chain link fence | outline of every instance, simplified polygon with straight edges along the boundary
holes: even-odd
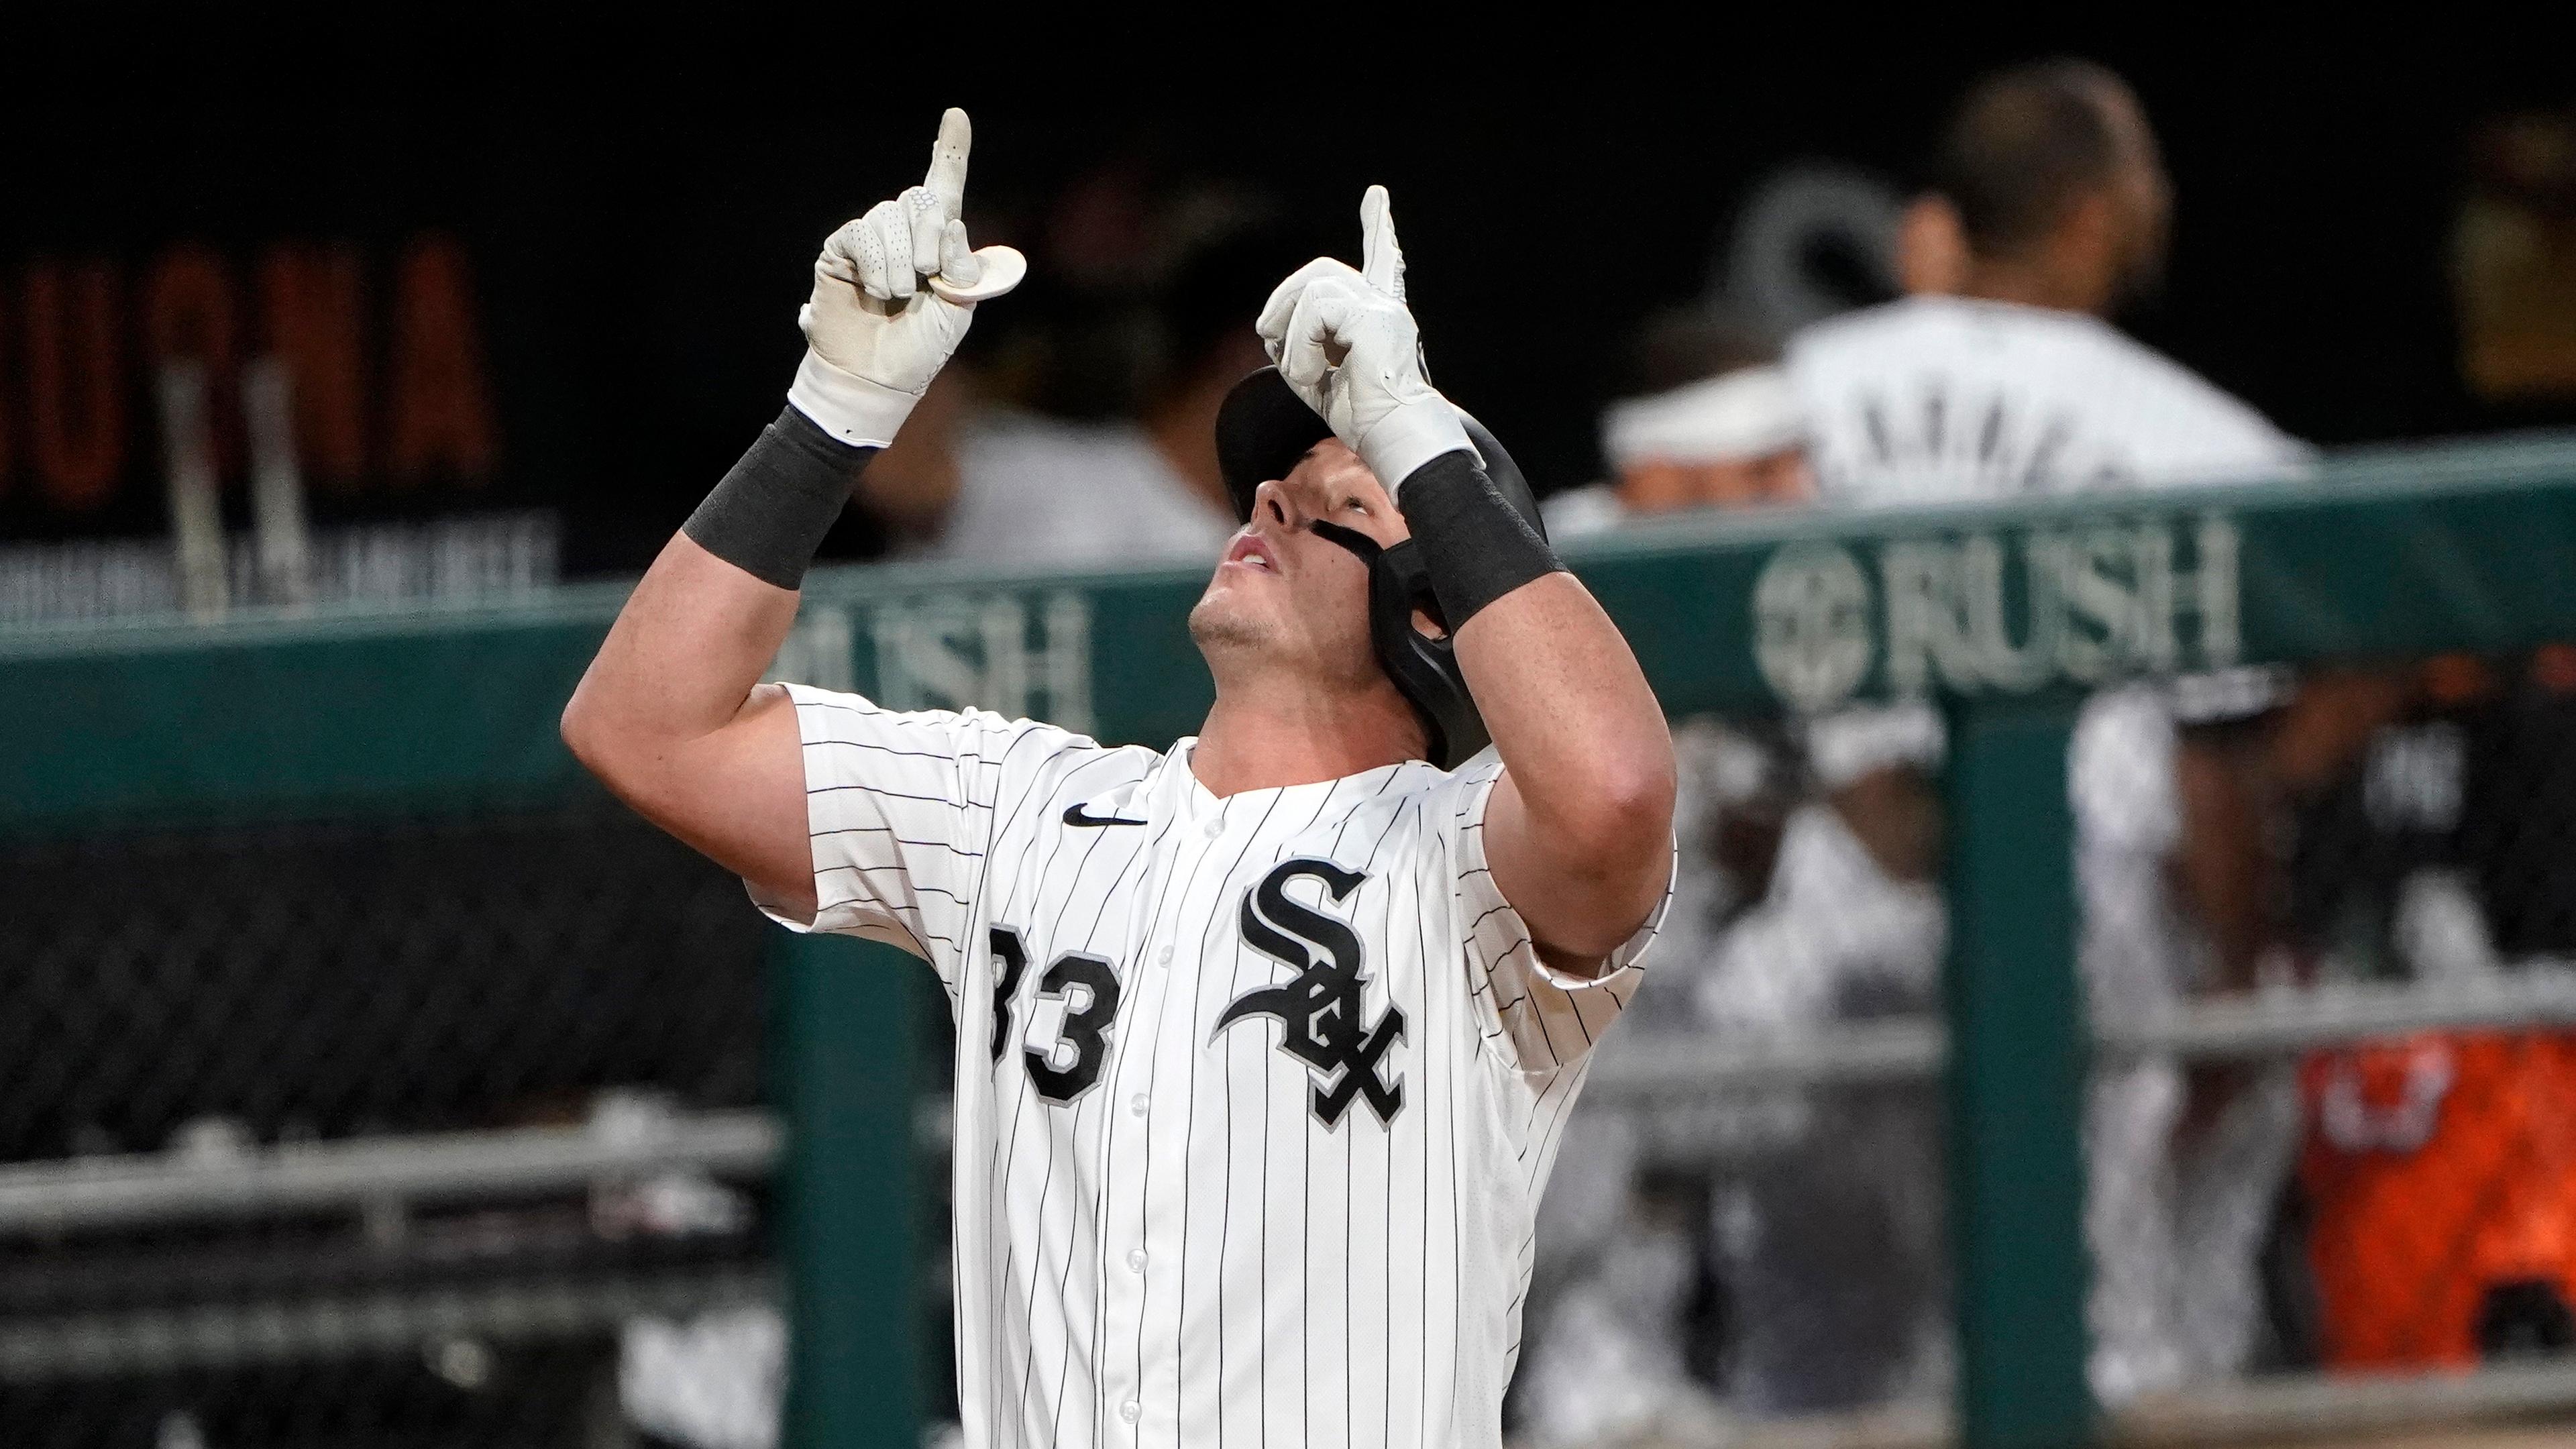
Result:
[[[2305,1295],[2275,1294],[2282,1358],[2293,1364],[2371,1371],[2455,1369],[2576,1351],[2576,1033],[2565,1020],[2520,1024],[2502,1017],[2317,1048],[2272,1070],[2296,1075],[2302,1136],[2274,1233],[2281,1256],[2307,1269]],[[2436,1000],[2475,1004],[2503,992],[2544,993],[2566,987],[2576,951],[2576,650],[2553,646],[2519,659],[2440,659],[2427,665],[2314,681],[2284,711],[2267,742],[2292,832],[2273,856],[2276,910],[2291,966],[2310,982],[2399,984]],[[2315,738],[2342,745],[2360,721],[2375,727],[2333,759]]]
[[[2523,1363],[2576,1350],[2576,1152],[2564,949],[2576,927],[2567,863],[2576,816],[2568,749],[2576,735],[2576,654],[2548,647],[2530,655],[2308,672],[2225,709],[2195,708],[2188,691],[2133,690],[2095,702],[2077,733],[2074,782],[2087,925],[2082,955],[2098,1031],[2113,1047],[2096,1066],[2087,1123],[2093,1389],[2115,1407],[2261,1373],[2419,1374]],[[2260,1037],[2153,1040],[2156,1028],[2232,1006],[2290,1028]]]
[[[112,831],[14,841],[0,855],[0,1438],[13,1445],[223,1449],[227,1446],[760,1446],[774,1441],[781,1350],[766,1174],[778,1148],[764,1102],[762,929],[734,880],[609,802],[596,799],[544,809],[453,810],[403,817]]]
[[[1510,1409],[1519,1432],[1538,1445],[1700,1442],[1752,1423],[1939,1405],[1952,1373],[1940,1096],[1939,721],[1922,711],[1868,709],[1820,721],[1706,717],[1679,724],[1681,877],[1655,964],[1594,1070],[1544,1203],[1523,1362]]]
[[[98,799],[289,801],[362,769],[384,800],[465,780],[556,802],[225,825],[109,825],[0,842],[0,1439],[9,1444],[769,1444],[778,1386],[776,1122],[763,1107],[761,925],[724,874],[550,771],[552,708],[596,640],[593,602],[513,621],[225,634],[221,646],[70,662],[79,640],[11,656],[15,819],[83,813]],[[2095,691],[2080,708],[2066,779],[2092,1044],[2088,1167],[2092,1379],[2123,1443],[2155,1415],[2217,1440],[2264,1422],[2308,1428],[2568,1406],[2567,1044],[2576,1013],[2568,853],[2576,654],[2530,651]],[[1949,1315],[1955,1291],[2018,1289],[2011,1253],[1955,1277],[1945,1194],[1976,1162],[1944,1162],[1946,944],[1944,791],[1954,743],[1925,711],[1867,706],[1848,671],[1815,718],[1735,713],[1684,722],[1683,881],[1655,973],[1597,1064],[1543,1217],[1511,1424],[1529,1445],[1742,1442],[1785,1424],[1807,1442],[1933,1443],[2001,1340]],[[2355,658],[2424,598],[2410,648],[2570,626],[2540,566],[2576,524],[2560,472],[2524,497],[2477,459],[2478,483],[2340,502],[2287,493],[2129,533],[2241,543],[2244,658]],[[1782,535],[1650,539],[1589,565],[1669,700],[1747,709],[1779,662],[1707,642],[1764,639],[1766,579],[1812,584],[1814,663],[1895,657],[1860,560],[1930,557],[1940,540]],[[1186,607],[1185,586],[1155,580],[997,585],[1029,621],[1071,599],[1107,736],[1164,740],[1186,729],[1198,675],[1140,642]],[[904,618],[967,616],[956,597],[852,577],[815,586],[854,684],[882,690],[913,639],[939,679],[967,673],[964,636],[897,629]],[[1957,545],[1961,565],[2041,558],[2063,533],[1995,518]],[[305,678],[355,680],[364,728],[291,692]],[[2474,554],[2483,569],[2379,593],[2383,574]],[[897,1242],[921,1303],[937,1313],[945,1263]],[[51,749],[119,788],[51,791]],[[863,1387],[881,1363],[846,1352],[813,1377]],[[1962,1125],[1971,1148],[2030,1129],[2001,1112]],[[309,760],[261,732],[288,733],[336,753]],[[1970,718],[1956,760],[1996,748]],[[1035,677],[1006,649],[985,680]],[[2081,1287],[2053,1299],[2073,1341]],[[115,711],[154,715],[146,750]],[[2078,1213],[2045,1214],[2069,1255]]]
[[[766,1445],[774,1431],[779,1338],[765,1173],[776,1143],[762,1114],[760,929],[731,879],[609,804],[374,820],[138,830],[14,842],[0,856],[0,955],[9,965],[0,1067],[0,1424],[33,1445]],[[2576,1272],[2576,988],[2567,838],[2576,821],[2576,656],[2538,655],[2275,678],[2217,711],[2160,688],[2104,694],[2085,707],[2071,761],[2090,991],[2100,1043],[2088,1120],[2094,1384],[2109,1405],[2150,1405],[2257,1376],[2455,1370],[2561,1363]],[[1684,878],[1661,968],[1601,1063],[1547,1203],[1512,1422],[1530,1443],[1699,1442],[1780,1422],[1936,1422],[1952,1371],[1941,1153],[1939,725],[1922,713],[1867,709],[1820,721],[1700,718],[1682,726]]]
[[[2089,1379],[2115,1423],[2264,1418],[2327,1420],[2338,1401],[2418,1381],[2455,1416],[2576,1404],[2576,805],[2576,649],[2192,679],[2103,691],[2080,704],[2068,754],[2083,974],[2095,1041],[2085,1121]],[[1822,1422],[1902,1443],[1937,1434],[1953,1371],[1941,1155],[1941,721],[1928,711],[1856,709],[1812,721],[1701,719],[1681,727],[1683,883],[1661,965],[1601,1062],[1547,1200],[1513,1423],[1532,1445],[1707,1443]],[[2423,1397],[2397,1392],[2372,1413],[2386,1421]]]

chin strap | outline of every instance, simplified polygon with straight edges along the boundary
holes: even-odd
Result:
[[[1424,725],[1429,757],[1444,769],[1452,769],[1487,743],[1486,732],[1456,662],[1451,639],[1424,636],[1412,622],[1417,609],[1439,620],[1443,612],[1430,584],[1418,543],[1411,538],[1389,546],[1344,526],[1317,520],[1308,525],[1320,537],[1353,553],[1369,568],[1369,618],[1372,647],[1379,664]]]
[[[1317,536],[1344,548],[1354,554],[1365,564],[1374,565],[1385,550],[1383,545],[1367,535],[1345,526],[1322,520],[1314,520],[1307,525]]]

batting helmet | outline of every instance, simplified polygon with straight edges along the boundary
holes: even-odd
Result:
[[[1411,538],[1386,547],[1356,530],[1318,520],[1315,533],[1353,552],[1368,566],[1371,638],[1377,660],[1425,725],[1429,758],[1445,769],[1453,769],[1487,745],[1490,738],[1456,660],[1452,638],[1424,636],[1412,622],[1416,609],[1448,628],[1431,587],[1428,570],[1417,544]],[[1251,520],[1255,491],[1262,482],[1284,478],[1312,446],[1332,436],[1331,429],[1272,367],[1249,374],[1230,391],[1217,416],[1216,439],[1221,472],[1240,521]],[[1466,431],[1498,493],[1544,538],[1544,528],[1530,486],[1500,443],[1481,424],[1461,413]]]

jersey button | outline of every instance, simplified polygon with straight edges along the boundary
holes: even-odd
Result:
[[[1141,1274],[1144,1270],[1148,1260],[1147,1253],[1141,1248],[1130,1252],[1127,1256],[1127,1264],[1131,1270]]]
[[[1173,945],[1167,944],[1160,949],[1157,959],[1160,964],[1169,965],[1174,958],[1175,951]]]
[[[1203,833],[1209,840],[1214,840],[1222,836],[1224,829],[1222,818],[1210,818],[1203,827]]]
[[[1130,1106],[1132,1115],[1142,1117],[1146,1115],[1149,1103],[1147,1095],[1143,1093],[1138,1093],[1131,1096]]]
[[[1141,1416],[1141,1406],[1133,1400],[1122,1404],[1119,1411],[1122,1419],[1129,1424],[1135,1424]]]

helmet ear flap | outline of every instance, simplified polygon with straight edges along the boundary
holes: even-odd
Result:
[[[1425,725],[1428,757],[1443,769],[1455,769],[1491,741],[1457,663],[1454,643],[1431,586],[1427,565],[1413,540],[1407,539],[1383,550],[1371,566],[1371,636],[1381,664]],[[1444,631],[1436,637],[1423,634],[1413,623],[1417,610],[1432,617]]]
[[[1380,664],[1425,727],[1427,757],[1444,769],[1453,769],[1488,743],[1490,739],[1465,684],[1424,560],[1415,541],[1409,538],[1388,546],[1347,527],[1320,520],[1310,525],[1315,534],[1352,552],[1369,567],[1369,619],[1372,648]],[[1439,621],[1445,633],[1436,638],[1421,633],[1413,623],[1417,610]]]

